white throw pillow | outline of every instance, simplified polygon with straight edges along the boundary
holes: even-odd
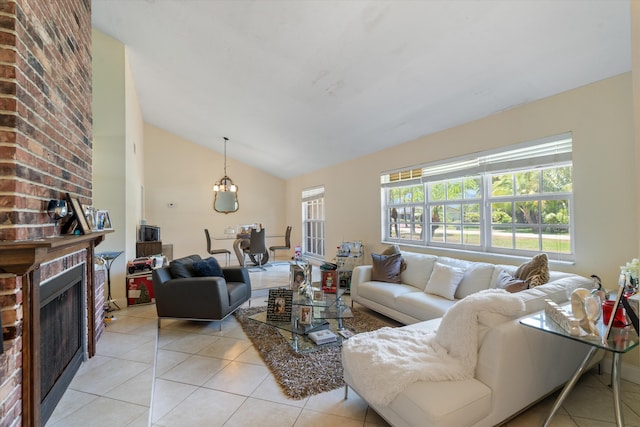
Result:
[[[431,294],[440,296],[450,300],[454,300],[455,291],[462,280],[464,276],[465,271],[460,268],[449,266],[436,262],[431,275],[425,289],[425,292]]]

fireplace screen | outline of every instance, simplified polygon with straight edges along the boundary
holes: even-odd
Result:
[[[40,348],[41,356],[40,360],[41,405],[41,415],[44,423],[49,418],[84,359],[86,348],[85,342],[86,336],[84,296],[84,272],[85,264],[81,264],[42,284],[40,290]]]

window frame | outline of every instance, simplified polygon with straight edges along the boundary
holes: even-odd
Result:
[[[325,234],[325,207],[324,186],[302,190],[301,210],[302,216],[302,255],[309,257],[315,257],[324,259],[326,253]]]
[[[575,256],[575,236],[573,212],[573,184],[572,137],[569,133],[463,157],[456,158],[399,171],[381,173],[381,234],[382,242],[493,254],[521,256],[529,256],[542,251],[558,259],[573,261]],[[492,222],[492,205],[498,203],[530,203],[537,201],[537,223],[517,223],[514,210],[510,223],[502,226],[511,228],[512,243],[510,247],[496,245],[494,241],[501,224]],[[393,236],[390,214],[392,208],[403,208],[421,206],[423,210],[422,230],[432,230],[420,239],[415,239],[410,235]],[[492,176],[511,174],[515,188],[516,175],[525,172],[538,172],[538,192],[532,195],[520,194],[514,189],[513,194],[508,196],[492,194]],[[569,167],[569,188],[545,192],[543,185],[546,170],[564,168]],[[420,203],[393,202],[389,195],[391,190],[421,185],[425,199]],[[562,201],[563,219],[569,223],[547,223],[542,214],[544,204],[550,201]],[[434,221],[433,211],[434,207],[455,208],[459,211],[448,217],[444,216]],[[441,238],[435,235],[443,226],[460,231],[460,237],[448,243],[449,232],[441,234]],[[447,185],[461,181],[459,194],[451,193],[457,197],[448,198]],[[517,234],[525,230],[538,238],[537,248],[524,248],[524,242],[535,246],[529,235]],[[545,239],[544,230],[555,229],[558,238],[554,245],[554,239]],[[438,198],[433,198],[433,187],[445,184]],[[472,191],[466,191],[464,186],[471,179],[477,179]],[[560,242],[567,239],[559,230],[566,230],[569,240],[569,246]],[[418,180],[414,171],[422,169],[422,177]],[[475,239],[473,235],[477,227],[480,237]],[[464,205],[472,207],[465,214]],[[456,223],[450,220],[457,216]],[[473,193],[473,197],[466,197]]]

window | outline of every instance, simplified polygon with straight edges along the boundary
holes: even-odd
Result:
[[[381,174],[383,241],[475,251],[522,255],[529,255],[542,251],[552,254],[561,254],[564,259],[573,256],[572,187],[572,142],[570,133],[514,146],[498,151],[486,152],[404,170]]]
[[[324,230],[325,220],[324,197],[324,186],[311,189],[303,190],[302,194],[303,242],[302,250],[304,255],[310,256],[325,257],[325,241]]]

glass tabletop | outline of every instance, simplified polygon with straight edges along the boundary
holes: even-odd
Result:
[[[336,294],[324,293],[322,300],[313,300],[297,293],[294,294],[291,321],[277,321],[267,320],[267,312],[264,311],[248,317],[253,320],[277,328],[296,352],[310,352],[326,346],[341,345],[344,338],[341,333],[347,332],[342,320],[355,317],[348,305],[343,304],[342,297],[344,290],[338,290]],[[327,328],[336,334],[337,340],[329,343],[317,345],[306,335],[314,331],[319,331]],[[303,312],[308,313],[308,324],[300,320],[306,317]]]
[[[625,353],[638,346],[639,340],[638,336],[633,327],[629,326],[621,328],[612,328],[607,340],[602,338],[606,331],[606,326],[603,321],[601,316],[596,325],[600,336],[590,335],[586,333],[577,336],[572,335],[553,320],[543,310],[519,320],[521,324],[546,332],[565,337],[572,340],[595,346],[604,350],[619,353]],[[570,304],[568,304],[568,309],[570,313]]]
[[[294,292],[292,301],[293,305],[309,306],[314,307],[327,307],[332,306],[337,304],[342,306],[342,298],[346,291],[346,289],[337,289],[335,293],[322,292],[322,298],[320,299],[309,298],[297,292]],[[318,286],[318,290],[320,289]]]

